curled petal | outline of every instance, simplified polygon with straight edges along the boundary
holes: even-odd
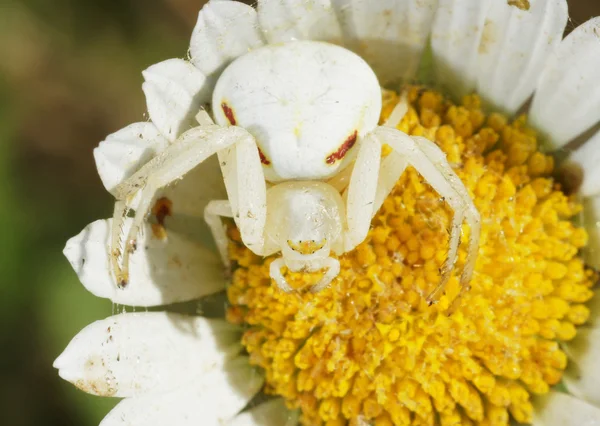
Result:
[[[170,59],[154,65],[142,72],[145,80],[142,86],[146,99],[149,114],[152,121],[161,132],[168,140],[173,141],[186,130],[197,125],[194,118],[202,106],[210,102],[212,88],[207,81],[205,75],[190,63],[180,59]]]
[[[429,37],[438,0],[380,0],[376,1],[354,0],[331,0],[338,14],[346,46],[360,55],[369,63],[376,73],[382,85],[386,85],[400,81],[412,79],[416,75],[423,52]]]
[[[278,43],[296,40],[319,40],[339,44],[342,40],[342,32],[334,9],[330,0],[258,0],[258,15],[261,28],[269,43]]]
[[[596,426],[600,425],[600,409],[568,394],[552,391],[544,396],[539,396],[534,412],[533,426],[564,426],[568,425],[577,426]]]
[[[598,132],[582,146],[571,153],[565,165],[566,168],[575,167],[573,173],[581,173],[581,186],[578,191],[584,197],[600,195],[600,169],[598,166],[600,163],[600,132]]]
[[[298,423],[298,413],[287,409],[282,398],[277,398],[264,403],[240,414],[237,417],[227,424],[227,426],[296,426]]]
[[[99,426],[162,426],[166,425],[189,426],[221,426],[235,416],[253,397],[262,387],[264,380],[260,374],[250,366],[248,358],[244,357],[239,357],[196,378],[186,385],[182,386],[171,392],[147,395],[123,400],[105,417]]]
[[[538,82],[540,75],[548,59],[553,56],[561,40],[568,18],[567,0],[530,0],[530,10],[523,10],[504,1],[491,1],[479,47],[479,65],[477,73],[477,88],[482,97],[497,107],[514,114],[532,94]]]
[[[191,62],[208,77],[219,72],[235,58],[254,48],[261,47],[264,43],[259,28],[256,11],[251,7],[237,1],[222,1],[212,0],[201,9],[196,26],[193,31],[190,46]]]
[[[436,82],[456,96],[462,96],[476,89],[480,42],[489,6],[489,0],[440,0],[433,25],[431,37],[431,44],[433,53]]]
[[[583,200],[584,212],[584,224],[589,236],[589,240],[584,252],[585,259],[588,265],[596,269],[600,269],[600,194],[592,197],[588,197]]]
[[[577,28],[562,41],[554,54],[550,58],[540,78],[530,111],[530,121],[547,136],[551,148],[558,149],[598,122],[600,118],[600,86],[598,82],[598,71],[600,67],[600,16],[588,21]]]
[[[136,306],[153,306],[190,300],[221,291],[225,288],[225,281],[220,261],[214,251],[168,230],[166,238],[155,235],[157,230],[147,223],[137,243],[137,250],[130,256],[130,280],[126,288],[118,288],[110,269],[109,250],[112,220],[99,220],[89,225],[78,235],[72,238],[67,242],[64,253],[83,284],[88,290],[97,296],[109,299],[115,303]],[[124,233],[129,229],[132,219],[126,219],[124,227]]]
[[[94,149],[94,157],[99,174],[106,189],[112,194],[115,187],[138,170],[144,164],[167,147],[168,142],[152,123],[134,123],[110,135]]]
[[[101,396],[132,397],[154,392],[164,392],[194,381],[208,372],[221,368],[226,361],[238,353],[241,348],[238,330],[224,321],[157,312],[135,314],[131,313],[118,315],[92,323],[77,334],[54,363],[61,377],[87,392]]]
[[[598,385],[600,382],[600,365],[597,360],[600,359],[600,328],[589,328],[585,327],[578,330],[576,338],[572,341],[565,343],[565,348],[569,358],[569,364],[562,379],[572,394],[600,407],[600,393]]]

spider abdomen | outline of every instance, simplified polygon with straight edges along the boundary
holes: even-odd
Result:
[[[282,44],[266,46],[252,51],[237,59],[224,70],[217,83],[213,97],[213,112],[219,125],[238,125],[249,131],[256,139],[266,178],[271,181],[307,179],[311,180],[332,177],[351,160],[361,137],[377,126],[381,108],[381,93],[378,81],[374,73],[364,60],[348,50],[331,44],[309,41],[296,41]]]

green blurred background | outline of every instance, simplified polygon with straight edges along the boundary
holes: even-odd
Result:
[[[60,379],[50,365],[75,334],[88,323],[113,314],[111,302],[95,298],[82,287],[61,253],[65,241],[95,219],[109,216],[112,211],[112,199],[104,190],[94,167],[92,149],[107,135],[132,122],[145,120],[141,70],[152,64],[171,57],[184,57],[197,13],[204,0],[0,0],[0,350],[0,424],[8,426],[94,426],[117,401],[86,395]],[[600,13],[600,0],[570,0],[571,28]]]

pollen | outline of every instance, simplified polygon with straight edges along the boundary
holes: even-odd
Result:
[[[282,293],[269,277],[270,258],[259,258],[242,245],[235,229],[230,230],[230,254],[237,265],[228,293],[230,321],[248,326],[242,339],[252,364],[262,367],[266,375],[265,393],[282,396],[290,409],[300,409],[303,426],[363,425],[507,425],[512,421],[528,424],[532,419],[532,395],[545,393],[560,380],[568,360],[559,343],[573,338],[590,313],[584,304],[592,297],[592,285],[597,278],[577,254],[586,243],[586,232],[571,221],[582,208],[574,197],[565,195],[552,177],[554,159],[538,151],[536,133],[527,126],[526,116],[512,121],[497,113],[485,114],[478,96],[467,96],[458,106],[434,91],[412,86],[409,91],[410,109],[397,128],[407,133],[424,136],[437,143],[469,191],[482,217],[481,245],[471,287],[450,315],[448,311],[459,291],[458,278],[466,257],[466,247],[461,245],[456,271],[439,303],[429,306],[426,299],[440,279],[440,272],[447,255],[451,212],[441,197],[410,167],[403,175],[374,218],[367,239],[354,250],[339,257],[341,271],[330,287],[314,294],[307,290],[321,278],[319,273],[286,273],[286,279],[297,291]],[[390,113],[398,98],[386,95],[382,120]],[[465,224],[463,241],[469,232]]]

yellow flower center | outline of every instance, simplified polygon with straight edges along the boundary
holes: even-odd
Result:
[[[230,322],[249,325],[243,339],[252,363],[266,370],[266,392],[284,397],[289,407],[301,409],[303,425],[507,425],[511,416],[522,424],[531,421],[530,393],[541,394],[560,381],[567,359],[558,342],[574,338],[577,326],[588,319],[588,309],[583,305],[592,295],[593,277],[576,253],[586,244],[586,232],[569,221],[582,208],[550,178],[554,159],[537,151],[536,136],[522,117],[511,123],[499,114],[484,115],[477,96],[465,97],[462,106],[455,106],[438,93],[414,87],[409,90],[410,109],[398,128],[406,133],[425,136],[439,144],[472,196],[482,218],[481,245],[471,288],[451,316],[447,311],[458,292],[458,276],[453,277],[439,303],[429,307],[426,298],[440,280],[440,269],[446,259],[451,212],[441,197],[411,168],[406,171],[373,220],[367,239],[356,249],[340,257],[341,271],[330,287],[314,295],[306,290],[318,281],[320,274],[286,273],[286,278],[297,291],[289,294],[280,291],[268,276],[271,259],[258,258],[240,243],[236,230],[231,228],[230,254],[238,266],[228,291]],[[398,96],[385,96],[382,120],[390,114]],[[460,271],[466,255],[462,246],[456,270]]]

